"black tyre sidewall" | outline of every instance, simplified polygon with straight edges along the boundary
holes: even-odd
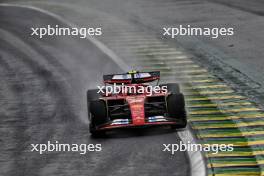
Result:
[[[89,102],[94,100],[98,100],[101,96],[100,93],[96,93],[98,92],[98,89],[91,89],[87,91],[87,101]]]
[[[108,120],[107,115],[107,111],[106,104],[104,100],[95,100],[90,102],[89,103],[89,108],[91,115],[91,125],[92,127],[100,125],[106,123]]]
[[[180,119],[181,123],[179,126],[185,127],[187,123],[186,113],[185,104],[184,95],[181,93],[177,94],[172,94],[168,95],[167,99],[167,103],[168,113],[170,118],[175,118]]]
[[[161,84],[160,87],[163,86],[167,86],[167,89],[169,93],[176,94],[180,94],[180,88],[179,84],[175,83],[169,83],[165,84]]]

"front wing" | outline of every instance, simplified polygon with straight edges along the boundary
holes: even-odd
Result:
[[[104,130],[120,128],[127,128],[132,127],[130,128],[139,127],[150,126],[167,125],[175,125],[179,124],[179,119],[165,117],[163,116],[152,116],[154,117],[150,117],[146,118],[145,123],[141,125],[136,125],[132,123],[132,119],[116,119],[108,122],[102,125],[98,126],[97,126],[95,130]]]

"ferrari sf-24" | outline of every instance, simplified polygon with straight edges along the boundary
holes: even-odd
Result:
[[[89,125],[90,133],[95,136],[103,135],[106,131],[118,128],[129,128],[153,126],[164,125],[169,126],[173,129],[178,128],[185,128],[187,124],[187,119],[184,96],[180,91],[180,86],[176,83],[159,84],[160,76],[160,72],[158,71],[146,72],[133,71],[123,74],[119,74],[103,75],[104,86],[119,86],[132,87],[134,91],[123,91],[111,93],[106,93],[106,88],[100,90],[98,89],[91,89],[87,91],[87,98]],[[155,89],[155,91],[150,89],[150,85],[154,84],[162,89]]]

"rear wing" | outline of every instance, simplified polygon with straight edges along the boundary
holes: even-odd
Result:
[[[115,84],[120,84],[124,83],[125,84],[142,83],[150,82],[161,79],[160,78],[160,71],[154,71],[150,72],[130,72],[122,74],[118,74],[106,75],[103,76],[104,83],[112,84],[117,83]]]

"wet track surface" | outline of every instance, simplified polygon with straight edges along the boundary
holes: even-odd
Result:
[[[165,129],[130,131],[121,131],[111,134],[109,138],[101,139],[94,139],[90,138],[88,130],[85,93],[87,89],[99,84],[104,73],[120,71],[114,62],[103,54],[87,40],[81,40],[77,38],[51,38],[40,40],[30,37],[30,27],[46,24],[64,24],[50,17],[35,11],[12,7],[1,7],[0,12],[0,41],[0,64],[1,88],[0,92],[1,136],[0,156],[1,160],[0,175],[73,175],[158,175],[170,175],[183,176],[189,174],[188,159],[185,152],[180,152],[172,156],[162,151],[162,143],[179,143],[180,139],[175,132]],[[58,152],[40,155],[30,151],[30,144],[47,143],[48,140],[62,143],[93,144],[102,143],[102,152],[91,152],[84,155],[71,152]]]
[[[260,107],[263,107],[264,80],[262,75],[263,67],[263,2],[254,0],[250,1],[242,0],[200,0],[136,0],[132,1],[114,0],[85,0],[74,3],[68,0],[57,2],[36,0],[34,1],[19,1],[21,4],[35,6],[56,14],[81,27],[103,27],[103,35],[97,38],[109,47],[129,65],[136,69],[153,70],[161,70],[164,82],[180,82],[186,96],[190,126],[201,141],[209,143],[231,143],[235,145],[234,152],[220,152],[215,155],[209,152],[205,154],[207,162],[208,174],[217,176],[246,175],[263,176],[264,151],[263,124],[264,114]],[[118,67],[106,56],[91,45],[89,41],[76,38],[60,37],[40,39],[28,37],[29,27],[61,23],[45,15],[30,11],[26,13],[17,9],[13,11],[0,9],[0,16],[7,16],[0,21],[0,55],[1,87],[1,123],[1,129],[4,135],[0,139],[8,142],[0,148],[3,152],[0,157],[4,164],[0,166],[3,175],[77,175],[138,175],[188,175],[190,170],[186,153],[179,152],[173,156],[162,152],[162,143],[178,143],[180,139],[177,134],[165,129],[119,132],[106,139],[91,139],[88,135],[85,90],[100,82],[103,73],[116,72]],[[235,36],[213,39],[202,37],[182,37],[172,40],[161,36],[163,26],[176,26],[180,24],[190,24],[196,26],[231,26],[235,28]],[[58,140],[66,143],[102,143],[103,152],[81,155],[74,153],[61,153],[41,155],[27,152],[30,143],[46,142],[48,140]],[[17,167],[22,169],[23,173],[14,171]]]

